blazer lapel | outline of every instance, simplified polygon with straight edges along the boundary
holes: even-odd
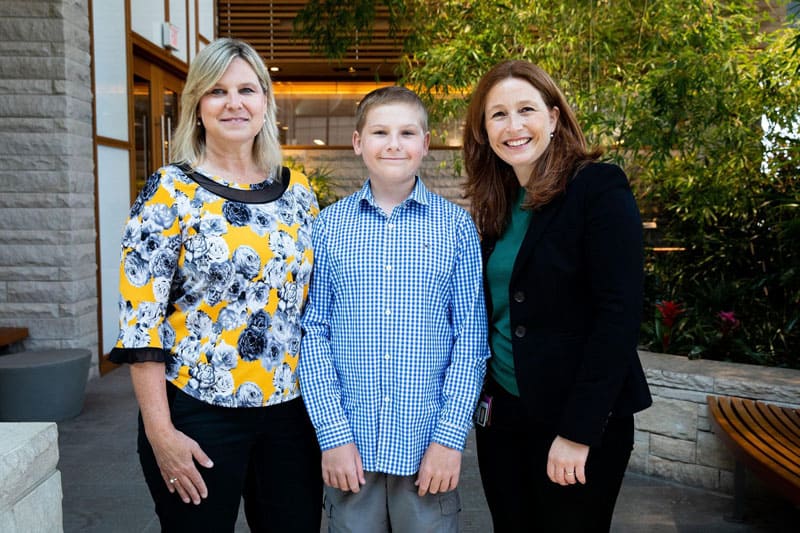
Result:
[[[563,194],[553,200],[540,210],[534,212],[529,226],[514,262],[511,278],[512,283],[524,266],[534,249],[543,232],[551,222],[560,209],[564,202],[565,195]]]

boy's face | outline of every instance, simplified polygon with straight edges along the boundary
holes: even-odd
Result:
[[[423,158],[427,153],[430,140],[430,133],[423,130],[420,110],[415,106],[403,103],[392,103],[376,106],[369,110],[361,132],[356,131],[353,135],[353,147],[356,154],[361,156],[368,170],[370,180],[390,184],[401,184],[413,179],[417,173]]]

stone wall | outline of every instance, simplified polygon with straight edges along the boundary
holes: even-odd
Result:
[[[0,532],[48,532],[57,533],[63,531],[62,492],[60,472],[56,468],[59,456],[56,424],[51,422],[38,423],[0,423]]]
[[[88,0],[62,0],[33,2],[13,1],[0,2],[0,191],[0,310],[0,326],[21,326],[30,328],[30,337],[25,343],[25,348],[90,348],[96,355],[98,340],[92,109]]]
[[[755,399],[787,406],[800,407],[800,371],[779,368],[701,360],[691,360],[681,356],[639,352],[655,400],[652,407],[636,415],[635,446],[629,468],[633,471],[672,480],[683,484],[733,494],[734,461],[729,451],[712,432],[706,402],[706,395],[733,396]]]

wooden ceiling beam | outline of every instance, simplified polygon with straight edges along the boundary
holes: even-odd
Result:
[[[402,36],[389,37],[388,10],[384,5],[377,6],[375,23],[368,40],[349,50],[342,59],[334,60],[311,54],[309,41],[294,37],[293,21],[297,14],[306,4],[306,0],[217,0],[218,36],[241,39],[253,45],[269,65],[279,67],[280,71],[272,74],[275,81],[285,81],[310,79],[335,81],[372,80],[379,76],[383,81],[391,81],[396,78],[394,73],[402,53]]]

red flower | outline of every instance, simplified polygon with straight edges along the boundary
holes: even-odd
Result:
[[[729,334],[738,328],[741,324],[740,320],[735,317],[734,311],[720,311],[717,315],[721,322],[721,330],[724,336],[725,335]]]
[[[679,315],[683,313],[684,310],[679,303],[672,301],[665,300],[656,304],[656,307],[661,315],[664,326],[671,329]]]
[[[667,354],[672,336],[672,330],[679,316],[685,311],[680,304],[674,301],[662,300],[655,305],[661,316],[661,323],[663,327],[661,334],[662,350]]]

